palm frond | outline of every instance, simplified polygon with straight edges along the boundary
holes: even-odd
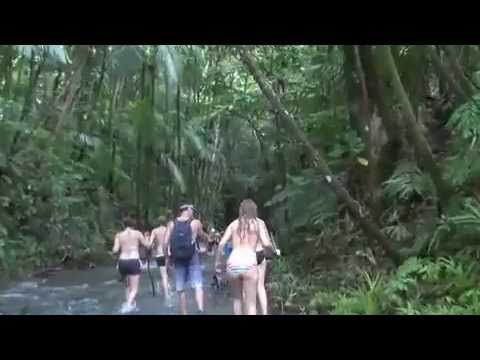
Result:
[[[176,184],[184,195],[187,191],[187,188],[185,180],[183,175],[181,171],[175,163],[169,156],[165,159],[167,160],[168,168],[169,169],[171,174],[174,178]]]
[[[468,102],[459,107],[451,116],[446,126],[463,139],[468,141],[471,146],[475,145],[480,135],[480,127],[479,123],[480,115],[480,94],[477,94]]]

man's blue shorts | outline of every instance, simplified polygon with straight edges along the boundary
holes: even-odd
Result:
[[[176,291],[180,292],[184,291],[188,282],[191,288],[202,288],[203,284],[203,280],[202,267],[200,259],[199,253],[196,251],[191,259],[187,261],[175,261],[174,265],[175,269],[175,277]]]

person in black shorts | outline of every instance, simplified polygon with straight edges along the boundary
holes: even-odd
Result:
[[[139,280],[141,272],[141,268],[139,248],[141,244],[147,248],[150,248],[150,242],[146,240],[141,232],[133,229],[134,223],[132,219],[126,218],[124,221],[126,228],[115,236],[112,252],[115,254],[120,252],[118,263],[118,270],[122,278],[126,280],[126,302],[123,304],[121,312],[123,313],[132,311],[136,309],[136,301],[135,301],[138,291]]]
[[[160,226],[153,230],[150,237],[150,241],[154,247],[155,259],[160,272],[161,280],[161,284],[163,289],[165,305],[169,305],[169,289],[168,282],[167,259],[167,245],[165,237],[167,228],[165,227],[166,217],[160,215],[159,220]],[[157,284],[158,288],[160,288],[160,284]]]

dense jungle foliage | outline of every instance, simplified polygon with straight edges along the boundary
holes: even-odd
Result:
[[[480,49],[478,45],[319,45],[315,46],[119,45],[1,45],[0,50],[0,270],[3,276],[21,275],[60,264],[80,266],[105,259],[115,233],[121,226],[121,214],[133,213],[140,229],[155,227],[158,216],[168,214],[181,200],[195,203],[205,224],[221,229],[236,216],[239,202],[246,197],[254,199],[284,255],[273,262],[269,290],[279,311],[312,314],[480,314],[478,282],[480,278],[479,258],[480,202],[480,162],[476,159],[480,150]]]

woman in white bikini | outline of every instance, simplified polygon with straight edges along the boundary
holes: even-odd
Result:
[[[239,213],[239,217],[228,226],[218,246],[215,266],[217,274],[222,272],[221,261],[225,245],[231,238],[233,250],[227,260],[227,276],[231,285],[234,299],[233,302],[234,314],[239,315],[243,314],[242,307],[243,302],[243,309],[247,315],[256,315],[256,303],[258,280],[258,274],[256,250],[259,241],[264,248],[272,248],[272,247],[265,224],[262,220],[257,217],[257,206],[252,200],[248,199],[240,203]]]

